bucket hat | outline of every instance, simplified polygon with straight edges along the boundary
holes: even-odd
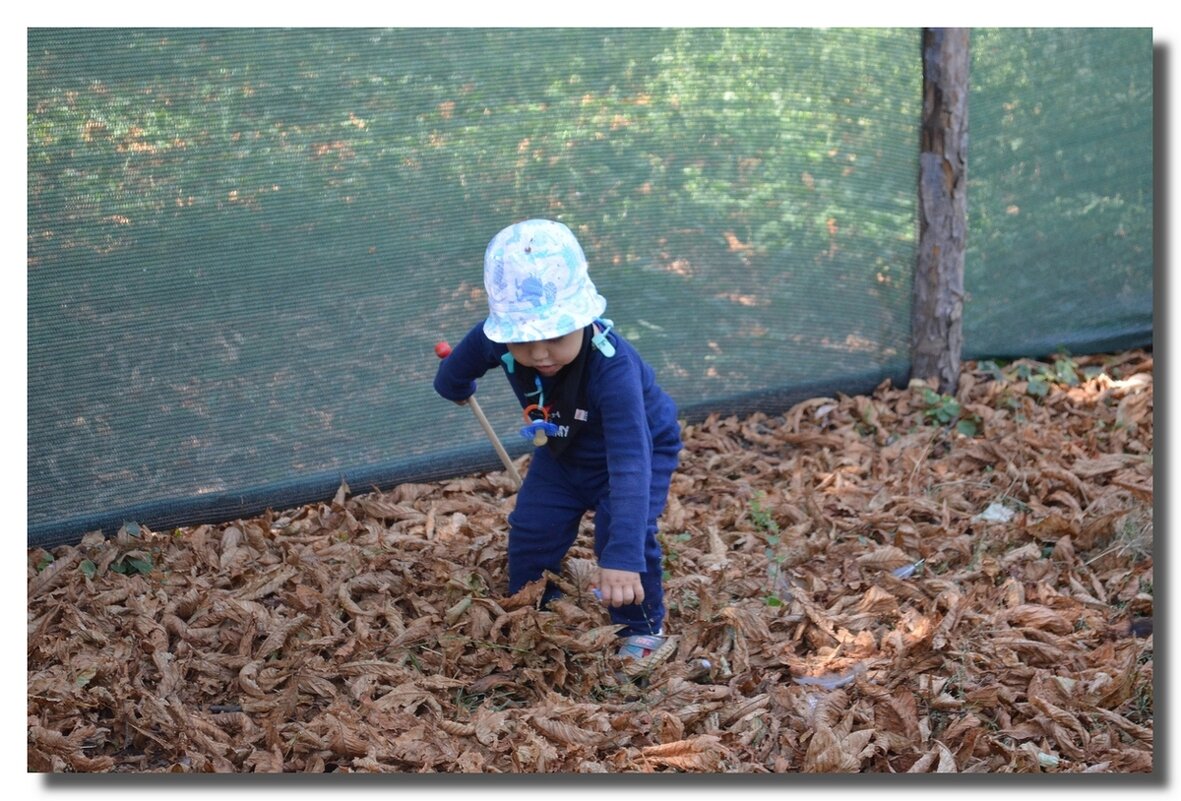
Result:
[[[606,306],[606,299],[598,293],[588,274],[585,254],[571,230],[563,223],[541,219],[530,219],[512,225],[499,232],[487,246],[484,261],[484,279],[489,305],[489,314],[483,326],[484,333],[495,343],[530,342],[563,336],[588,325],[602,314]]]

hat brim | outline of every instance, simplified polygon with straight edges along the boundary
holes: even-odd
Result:
[[[596,292],[590,304],[580,303],[577,309],[563,308],[557,305],[549,307],[541,315],[535,310],[523,312],[490,313],[484,322],[483,331],[490,341],[501,343],[530,342],[557,338],[583,328],[602,315],[606,307],[606,299]]]

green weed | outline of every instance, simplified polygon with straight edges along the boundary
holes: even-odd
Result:
[[[939,393],[928,387],[923,387],[922,392],[923,413],[925,419],[942,426],[954,426],[957,431],[965,436],[974,437],[979,433],[982,422],[978,415],[972,414],[965,414],[960,403],[953,396]]]

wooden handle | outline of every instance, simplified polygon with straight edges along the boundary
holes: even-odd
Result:
[[[495,449],[498,455],[512,479],[517,489],[521,488],[522,480],[512,461],[483,412],[474,394],[466,400]],[[435,354],[441,359],[447,358],[452,352],[450,345],[445,341],[439,341],[434,347]]]
[[[484,430],[518,490],[521,486],[522,480],[514,464],[488,421],[474,395],[467,398],[467,403],[471,408],[477,419]]]

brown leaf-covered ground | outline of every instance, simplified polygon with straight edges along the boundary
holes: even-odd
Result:
[[[707,420],[685,430],[686,448],[664,522],[670,631],[678,637],[676,654],[635,683],[620,680],[608,618],[586,591],[590,539],[576,546],[561,577],[568,599],[543,612],[534,607],[538,586],[504,598],[505,517],[514,496],[503,473],[354,494],[343,487],[334,501],[227,523],[156,533],[141,527],[28,556],[28,770],[33,771],[185,772],[364,771],[606,772],[1148,772],[1153,766],[1152,356],[1132,352],[1042,363],[966,365],[955,406],[928,389],[880,387],[872,396],[816,398],[775,416]]]

